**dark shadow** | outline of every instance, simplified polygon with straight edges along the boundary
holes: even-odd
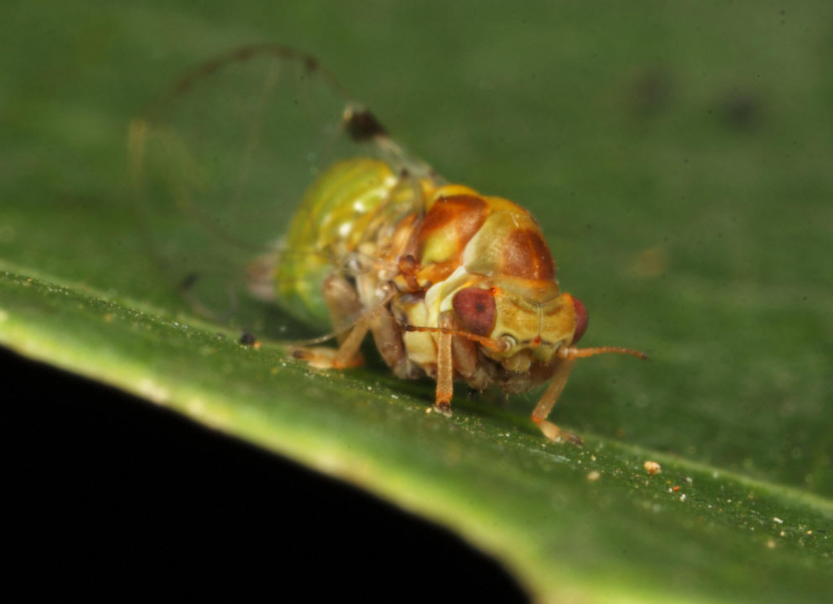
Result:
[[[293,463],[207,429],[120,391],[26,360],[0,348],[4,380],[5,443],[16,442],[7,461],[14,473],[5,490],[13,508],[10,518],[19,535],[4,544],[24,569],[39,569],[44,581],[66,591],[100,589],[102,581],[123,586],[127,593],[139,589],[161,593],[256,590],[279,600],[300,600],[313,602],[331,598],[388,601],[417,598],[427,601],[527,601],[523,592],[501,567],[451,534],[347,485],[315,474]]]

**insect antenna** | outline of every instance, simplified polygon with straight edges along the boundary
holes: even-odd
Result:
[[[558,349],[557,355],[563,358],[586,358],[600,354],[614,353],[631,355],[646,360],[648,359],[648,355],[642,352],[622,347],[605,346],[599,347],[584,348],[564,347],[563,346]]]
[[[315,72],[330,86],[341,95],[347,96],[346,90],[330,71],[323,67],[315,57],[295,48],[267,43],[240,47],[201,63],[177,79],[167,92],[145,107],[144,115],[156,115],[177,97],[188,94],[196,81],[215,74],[230,65],[247,62],[259,56],[271,56],[277,59],[287,61],[295,61],[303,66],[310,73]]]
[[[215,322],[224,323],[230,320],[237,311],[239,302],[235,290],[231,287],[226,288],[229,300],[229,305],[227,309],[221,313],[212,310],[191,293],[191,289],[199,279],[199,274],[193,273],[187,276],[179,285],[177,289],[183,298],[198,315]]]
[[[430,327],[416,326],[400,323],[400,326],[403,331],[414,332],[419,332],[442,333],[458,336],[478,343],[489,348],[500,352],[504,352],[510,348],[509,344],[503,341],[481,336],[468,332],[446,328],[438,327]]]

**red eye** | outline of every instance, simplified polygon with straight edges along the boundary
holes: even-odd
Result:
[[[576,298],[571,298],[574,306],[576,319],[576,326],[574,335],[571,344],[577,343],[581,338],[587,329],[589,318],[586,308],[582,302]]]
[[[474,287],[469,287],[459,291],[455,296],[452,302],[453,308],[464,330],[471,333],[482,336],[489,336],[494,328],[496,317],[496,307],[494,297],[490,291]]]

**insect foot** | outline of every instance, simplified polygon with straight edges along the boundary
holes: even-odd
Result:
[[[357,354],[345,360],[340,357],[338,350],[326,347],[312,347],[306,348],[298,347],[290,350],[290,354],[293,358],[304,361],[312,367],[319,369],[343,369],[357,367],[363,365],[363,359],[361,355]]]
[[[451,417],[452,413],[450,403],[446,401],[440,401],[433,406],[434,411],[446,417]]]
[[[577,446],[583,446],[583,439],[579,436],[569,431],[560,429],[558,426],[546,420],[539,420],[533,417],[533,420],[540,429],[546,438],[554,442],[563,441],[567,441]]]

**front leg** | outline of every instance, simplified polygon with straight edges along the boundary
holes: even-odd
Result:
[[[422,370],[409,359],[403,340],[401,328],[390,309],[385,305],[376,310],[370,322],[370,326],[377,349],[385,362],[392,370],[396,376],[402,379],[415,379],[422,374]]]
[[[447,417],[451,417],[451,401],[453,397],[453,377],[452,334],[448,331],[440,331],[437,338],[437,382],[435,394],[435,409]],[[443,313],[440,318],[440,328],[449,329],[451,318],[447,313]]]
[[[569,375],[576,361],[576,356],[556,359],[556,367],[552,380],[533,411],[531,418],[549,440],[556,441],[560,439],[567,440],[578,445],[584,444],[582,439],[577,435],[562,429],[547,419],[550,413],[566,384]]]

